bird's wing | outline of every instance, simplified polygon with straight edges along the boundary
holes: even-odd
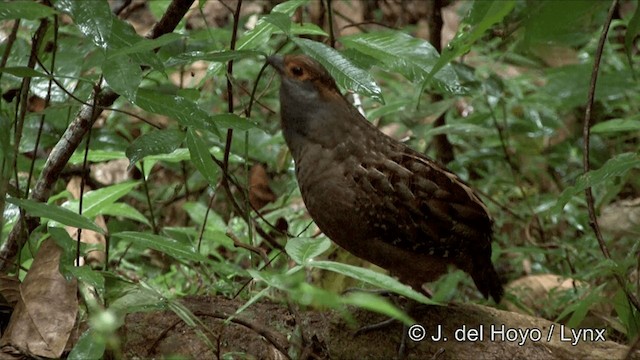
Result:
[[[398,247],[412,251],[446,258],[455,256],[461,251],[490,251],[492,221],[485,206],[469,186],[457,177],[421,154],[401,145],[391,152],[391,156],[371,159],[362,162],[354,173],[354,179],[369,196],[357,199],[359,211],[367,215],[370,234]]]

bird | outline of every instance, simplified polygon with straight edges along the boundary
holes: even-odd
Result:
[[[422,285],[436,280],[448,271],[449,265],[453,265],[470,275],[479,291],[487,298],[492,297],[498,304],[505,291],[491,260],[492,219],[486,206],[473,189],[456,175],[428,157],[385,134],[363,116],[340,91],[333,77],[319,62],[304,54],[268,55],[267,61],[280,77],[280,109],[282,133],[294,161],[296,178],[306,209],[320,230],[336,244],[356,256],[387,270],[401,282],[428,295]]]

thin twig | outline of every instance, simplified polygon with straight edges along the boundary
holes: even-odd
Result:
[[[242,318],[230,315],[221,311],[215,311],[211,313],[206,312],[195,311],[193,315],[212,317],[232,322],[243,326],[253,331],[264,338],[270,343],[287,359],[292,359],[288,354],[287,349],[280,344],[287,343],[286,338],[281,334],[252,321]]]
[[[143,161],[141,161],[140,164],[142,174],[143,186],[147,203],[149,209],[152,228],[154,234],[159,234],[159,230],[156,222],[152,203],[149,189],[148,184],[148,179],[145,170]]]
[[[601,35],[598,44],[594,58],[594,63],[589,88],[583,127],[583,171],[586,176],[590,170],[590,130],[592,110],[594,102],[597,79],[604,46],[610,25],[619,0],[613,0]],[[601,250],[604,256],[607,260],[611,260],[611,255],[605,242],[598,223],[595,208],[593,195],[591,186],[588,186],[585,191],[589,217],[589,224],[593,230]],[[636,296],[627,288],[625,280],[620,274],[614,272],[614,277],[624,292],[627,298],[634,306],[640,312],[640,302]]]
[[[88,156],[90,147],[90,143],[91,133],[92,127],[90,127],[87,133],[84,153],[82,166],[83,172],[87,170],[88,166]],[[80,187],[79,202],[78,211],[79,215],[82,215],[83,209],[83,203],[86,178],[85,176],[81,176]],[[81,266],[80,264],[81,248],[82,228],[78,228],[77,234],[76,253],[76,260],[75,262],[76,266]],[[100,90],[100,85],[103,80],[102,75],[98,83],[94,88],[94,94],[97,94]],[[96,112],[99,112],[94,104],[92,118],[94,117]],[[95,95],[94,97],[94,103],[95,105]]]
[[[333,14],[331,0],[325,0],[326,2],[327,16],[329,31],[329,43],[330,47],[335,48],[336,39],[335,38],[333,20]]]
[[[34,155],[30,167],[27,183],[24,197],[28,199],[31,185],[32,178],[35,170],[35,164],[38,157],[37,156],[46,115],[43,113],[40,117],[39,125],[33,152]],[[55,70],[55,64],[58,42],[58,29],[59,25],[58,20],[58,16],[54,14],[54,24],[53,47],[51,58],[51,68]],[[50,103],[52,87],[53,87],[53,80],[49,78],[47,92],[44,101],[44,109],[48,108]],[[36,61],[40,62],[36,54]]]
[[[265,251],[261,248],[250,245],[243,242],[239,239],[232,232],[228,231],[224,234],[234,242],[234,246],[248,250],[251,252],[255,253],[260,256],[266,265],[270,264],[270,260],[267,255]]]

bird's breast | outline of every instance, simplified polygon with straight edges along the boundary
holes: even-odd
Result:
[[[317,143],[309,143],[297,150],[294,156],[296,175],[302,196],[308,211],[320,229],[330,238],[342,246],[345,241],[353,241],[358,239],[342,239],[345,235],[345,227],[359,226],[364,223],[355,208],[358,192],[351,173],[352,169],[357,167],[357,157],[340,152],[336,152],[336,148],[329,148]],[[364,231],[357,231],[356,234],[362,234]],[[355,233],[349,230],[350,235]]]

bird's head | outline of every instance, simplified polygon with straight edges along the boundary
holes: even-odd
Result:
[[[334,101],[343,98],[334,80],[328,72],[320,63],[305,55],[287,55],[285,56],[269,56],[267,59],[268,63],[273,66],[281,78],[281,89],[280,93],[281,101],[283,106],[305,106],[312,104]]]

